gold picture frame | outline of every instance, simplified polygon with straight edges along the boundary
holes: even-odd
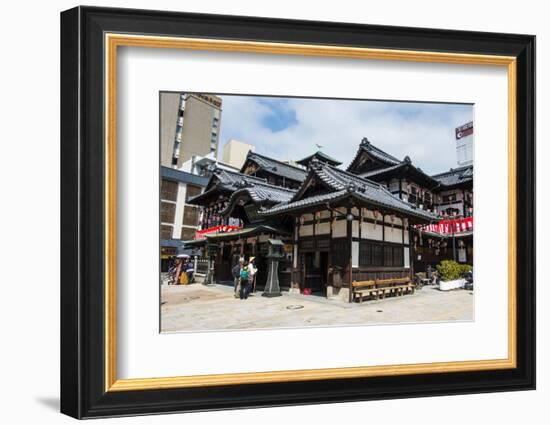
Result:
[[[61,412],[77,418],[83,418],[347,401],[535,389],[535,94],[535,37],[530,35],[489,33],[214,15],[88,7],[77,7],[61,13],[61,259]],[[122,379],[117,373],[117,343],[120,339],[117,327],[117,120],[117,88],[120,84],[117,63],[120,50],[127,47],[273,55],[388,61],[406,64],[415,62],[497,67],[507,71],[508,159],[507,178],[497,183],[508,187],[507,320],[507,357],[498,359],[256,372]]]

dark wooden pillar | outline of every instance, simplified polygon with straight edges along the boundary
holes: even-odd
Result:
[[[353,220],[348,220],[348,217],[351,213],[351,207],[348,206],[346,212],[346,217],[345,217],[347,228],[347,243],[349,251],[349,261],[348,265],[349,269],[349,275],[348,279],[349,281],[348,285],[349,299],[350,304],[353,301],[352,296],[352,284],[353,278],[352,255],[352,226]]]

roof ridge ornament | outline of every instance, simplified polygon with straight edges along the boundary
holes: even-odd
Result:
[[[357,188],[356,184],[353,182],[351,182],[346,185],[346,191],[351,193],[352,192],[356,192]]]
[[[360,146],[368,147],[371,144],[367,137],[363,137],[361,141]]]
[[[244,178],[241,178],[241,180],[236,182],[235,185],[237,187],[242,188],[253,187],[253,183],[249,182]]]
[[[405,155],[403,162],[408,163],[406,164],[411,164],[411,162],[412,162],[410,157],[407,155],[406,157]]]
[[[309,165],[310,167],[316,170],[319,170],[322,166],[322,162],[316,157],[314,157],[310,160]]]

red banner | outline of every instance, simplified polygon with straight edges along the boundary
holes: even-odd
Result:
[[[444,234],[448,235],[453,234],[458,234],[470,231],[473,231],[473,217],[464,217],[466,218],[454,219],[446,219],[439,222],[435,224],[426,225],[421,227],[422,230],[430,232]]]
[[[241,226],[218,225],[210,228],[196,231],[195,238],[196,240],[205,239],[206,235],[206,234],[213,233],[223,233],[237,230],[241,230]]]

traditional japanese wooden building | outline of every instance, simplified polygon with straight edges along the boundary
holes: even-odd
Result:
[[[293,283],[302,289],[306,288],[329,297],[337,296],[351,301],[350,283],[354,281],[406,277],[411,274],[410,225],[427,224],[435,218],[432,214],[406,202],[391,194],[385,186],[360,177],[314,158],[310,163],[306,179],[289,202],[260,210],[259,215],[263,217],[282,217],[293,230]]]
[[[473,166],[465,166],[430,176],[414,165],[410,157],[406,156],[402,161],[378,148],[364,138],[361,143],[354,159],[349,166],[348,170],[366,179],[384,184],[392,194],[417,207],[435,214],[441,226],[432,223],[435,227],[425,226],[417,228],[413,235],[413,266],[415,271],[425,271],[428,266],[434,267],[443,259],[453,259],[461,263],[473,264]]]
[[[265,179],[266,182],[275,185],[293,189],[297,189],[305,179],[307,173],[305,169],[250,151],[249,151],[246,159],[241,169],[241,173]]]
[[[473,173],[467,167],[431,176],[414,165],[409,157],[400,160],[376,147],[365,138],[359,146],[358,151],[346,171],[338,167],[341,163],[320,151],[298,161],[299,166],[294,166],[250,151],[240,173],[223,170],[215,170],[203,193],[188,202],[203,207],[203,230],[221,225],[238,224],[239,230],[205,233],[204,240],[193,242],[205,245],[212,263],[212,279],[219,282],[231,281],[230,267],[241,257],[255,257],[258,268],[257,285],[260,290],[264,287],[267,275],[265,256],[269,238],[283,241],[284,257],[279,264],[279,279],[282,288],[310,291],[328,297],[337,297],[351,301],[350,282],[365,280],[410,277],[412,273],[425,267],[424,252],[440,257],[445,249],[428,251],[428,240],[439,238],[439,244],[445,244],[447,236],[428,231],[428,226],[438,223],[444,197],[453,191],[463,193],[462,211],[470,211]]]
[[[255,256],[259,272],[257,278],[258,288],[263,289],[267,275],[267,266],[264,255],[267,251],[267,240],[275,238],[291,243],[291,229],[282,225],[279,219],[268,220],[258,215],[259,209],[290,201],[296,190],[270,184],[264,179],[246,174],[216,169],[213,173],[203,193],[189,201],[192,204],[201,206],[203,210],[203,238],[187,244],[204,247],[206,255],[213,261],[213,280],[220,282],[228,282],[232,281],[231,268],[241,257],[248,259]],[[284,265],[292,259],[289,258],[280,262],[281,286],[289,289],[291,281],[290,269],[286,270]],[[226,226],[234,230],[236,225],[239,229],[228,232],[224,231]],[[209,228],[215,231],[208,232]]]
[[[441,184],[437,189],[436,194],[437,199],[436,210],[439,218],[438,223],[423,227],[421,231],[417,233],[413,242],[416,254],[414,267],[418,270],[424,270],[429,266],[433,267],[444,259],[450,259],[465,264],[473,265],[473,165],[453,169],[431,176]]]

